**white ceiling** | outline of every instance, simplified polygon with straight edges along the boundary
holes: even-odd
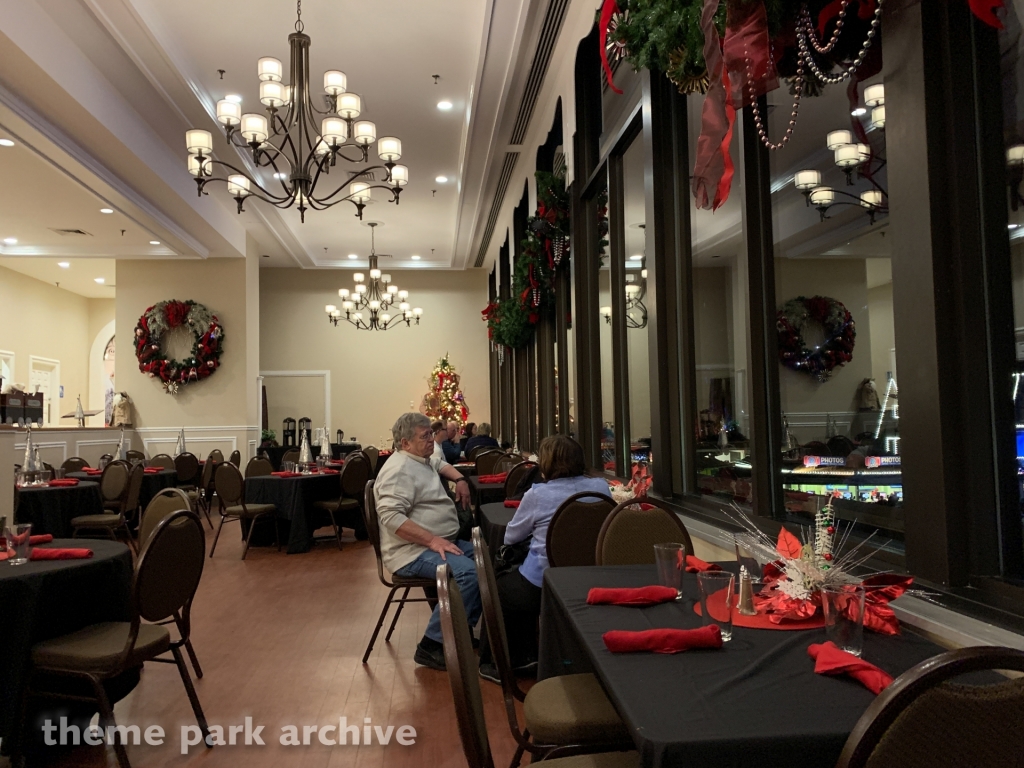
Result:
[[[96,258],[80,259],[61,259],[41,257],[0,257],[0,267],[7,268],[68,291],[89,298],[114,298],[116,292],[115,273],[117,260]],[[95,283],[95,278],[104,278],[104,284]],[[61,262],[69,265],[65,268],[60,266]]]

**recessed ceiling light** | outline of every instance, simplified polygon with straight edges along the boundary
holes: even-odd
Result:
[[[415,255],[415,254],[411,256],[412,260],[420,260],[421,258],[421,256],[419,255]]]
[[[440,101],[437,105],[438,110],[446,111],[452,109],[452,103],[448,101]]]
[[[277,172],[273,174],[274,179],[282,180],[287,179],[287,174],[282,172]]]
[[[640,254],[635,254],[630,257],[631,260],[637,261],[642,260],[643,256]]]
[[[855,117],[859,117],[867,113],[866,109],[862,107],[859,107],[852,110],[851,115]]]
[[[58,266],[62,268],[66,269],[70,267],[70,263],[68,262],[58,262]]]
[[[229,94],[225,96],[226,100],[237,104],[242,102],[242,97],[237,94]]]
[[[112,214],[114,213],[113,209],[109,208],[101,208],[99,213],[106,214]]]
[[[5,139],[0,139],[0,146],[7,147],[15,146],[15,142],[9,139],[3,138]]]
[[[148,242],[150,243],[148,244],[156,246],[161,244],[160,241],[156,240],[152,240]]]
[[[3,242],[8,245],[14,245],[18,242],[17,238],[9,237],[8,238],[4,238]]]
[[[105,282],[105,278],[99,277],[95,278],[94,277],[94,281],[99,284],[104,284]]]
[[[436,177],[435,180],[438,183],[446,183],[449,179],[445,176],[441,175]]]
[[[357,259],[359,255],[355,254],[349,254],[348,257],[350,259]]]
[[[1019,228],[1022,225],[1015,223],[1009,223],[1007,228],[1011,230]]]

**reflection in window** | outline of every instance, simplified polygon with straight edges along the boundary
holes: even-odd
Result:
[[[114,381],[115,373],[115,336],[112,336],[105,347],[103,355],[104,390],[104,426],[110,427],[112,421],[113,403],[113,397],[115,390],[115,385]]]
[[[600,441],[603,467],[608,471],[614,471],[616,459],[614,388],[612,337],[612,329],[604,309],[611,306],[611,277],[607,245],[608,225],[608,195],[606,189],[599,194],[598,201],[599,253],[594,257],[593,265],[598,271],[599,305],[603,319],[598,323],[600,339],[601,395],[602,432]]]

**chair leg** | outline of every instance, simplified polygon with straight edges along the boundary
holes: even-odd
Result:
[[[384,621],[388,610],[392,602],[395,593],[400,587],[396,586],[391,588],[367,647],[363,656],[362,663],[366,664]]]
[[[115,725],[115,720],[112,708],[101,681],[90,676],[90,680],[96,695],[100,716],[100,724],[102,728],[106,725]],[[118,738],[115,737],[113,746],[118,762],[119,768],[132,768],[125,747]]]
[[[279,534],[278,525],[276,514],[271,514],[269,518],[273,525],[275,534],[275,541],[277,552],[281,552],[281,546]]]
[[[408,597],[410,588],[406,587],[401,599],[397,601],[397,608],[390,626],[385,638],[385,642],[389,642],[396,625],[404,606],[404,602]]]
[[[202,679],[203,673],[196,654],[195,653],[190,639],[186,639],[184,644],[197,679]],[[181,631],[181,621],[180,614],[176,611],[174,614],[174,620],[180,634],[184,634]]]
[[[336,522],[335,516],[332,511],[328,510],[331,518],[332,525],[337,542],[339,550],[343,549],[342,545],[341,534],[340,530]]]
[[[213,543],[211,547],[210,556],[212,559],[224,523],[226,517],[222,516],[218,527],[216,531],[215,537]]]
[[[198,724],[203,735],[206,746],[210,747],[214,746],[209,742],[209,727],[183,658],[179,647],[173,645],[171,649],[183,683]]]
[[[246,537],[242,555],[241,558],[243,562],[246,557],[250,542],[258,517],[250,519],[250,526],[249,531]]]

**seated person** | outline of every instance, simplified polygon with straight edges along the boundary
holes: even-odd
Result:
[[[384,565],[392,573],[399,576],[435,579],[437,566],[444,561],[450,566],[462,593],[471,629],[479,619],[481,608],[471,541],[455,540],[460,526],[456,505],[448,496],[442,478],[456,482],[457,501],[464,506],[471,504],[468,483],[460,473],[446,462],[432,458],[434,439],[430,420],[420,413],[410,412],[399,417],[392,429],[396,452],[381,468],[374,486],[374,496],[380,524],[381,554]],[[445,670],[439,607],[435,607],[414,656],[416,663],[438,670]]]
[[[448,421],[447,426],[447,438],[440,444],[446,460],[449,464],[453,464],[459,461],[461,454],[461,444],[459,438],[459,426],[457,421]]]
[[[527,673],[536,663],[538,652],[537,624],[540,613],[543,575],[548,566],[546,547],[547,528],[555,512],[564,501],[575,494],[584,492],[609,495],[609,488],[605,479],[588,477],[582,447],[573,439],[564,435],[554,435],[545,438],[540,444],[538,455],[540,472],[546,482],[532,486],[524,495],[518,508],[506,529],[504,544],[514,544],[530,539],[529,553],[521,566],[498,577],[497,586],[507,634],[512,665],[516,669]],[[486,637],[481,637],[480,675],[485,679],[501,683],[492,661]]]
[[[436,420],[431,423],[431,428],[433,432],[434,445],[433,449],[432,458],[444,461],[445,457],[442,446],[447,437],[447,430],[443,421]]]
[[[464,454],[465,451],[465,447],[469,439],[476,434],[476,424],[472,422],[467,422],[463,428],[460,438],[460,447]]]
[[[479,446],[486,448],[499,448],[498,441],[491,436],[491,425],[485,422],[478,425],[475,436],[470,437],[465,446],[465,451],[467,458],[470,454],[470,452]]]

